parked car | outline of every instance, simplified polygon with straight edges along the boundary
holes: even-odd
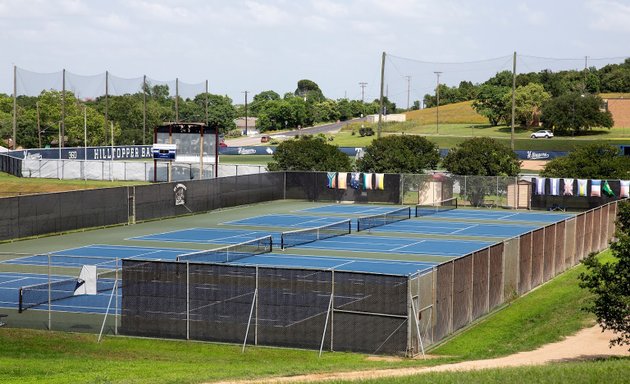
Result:
[[[530,137],[533,139],[540,138],[545,138],[549,139],[553,137],[554,136],[552,131],[548,130],[540,130],[533,133],[532,133]]]
[[[266,143],[270,141],[271,139],[272,138],[268,135],[265,135],[261,136],[261,143]]]
[[[228,146],[225,142],[221,141],[220,143],[219,141],[219,147],[224,148],[228,147]]]

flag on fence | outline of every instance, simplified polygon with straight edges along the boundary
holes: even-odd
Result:
[[[556,196],[560,194],[560,192],[559,183],[560,179],[556,178],[550,178],[550,194]]]
[[[610,186],[607,180],[605,180],[603,185],[602,188],[603,193],[607,196],[610,197],[615,197],[615,195]]]
[[[365,190],[369,190],[373,189],[373,174],[371,173],[364,173],[363,176],[363,187]]]
[[[578,185],[578,191],[577,195],[580,196],[587,196],[587,186],[588,180],[584,179],[577,179]]]
[[[535,180],[536,190],[536,194],[539,195],[544,195],[545,193],[545,178],[536,178]]]
[[[360,189],[361,184],[360,179],[361,173],[357,172],[353,172],[352,174],[351,172],[350,186],[354,189]]]
[[[601,197],[601,180],[591,180],[591,196],[594,197]]]
[[[625,198],[626,198],[630,197],[630,180],[621,180],[620,183],[621,186],[620,191],[620,197]]]
[[[338,189],[347,189],[347,176],[348,174],[344,172],[340,172],[339,174],[338,172]]]
[[[564,181],[564,190],[563,194],[572,196],[573,194],[573,187],[574,179],[572,178],[565,178]]]
[[[330,188],[336,188],[336,179],[337,173],[335,172],[328,172],[327,174],[328,182],[327,187]]]
[[[382,173],[376,173],[375,176],[376,176],[375,189],[382,190],[384,190],[384,174]]]

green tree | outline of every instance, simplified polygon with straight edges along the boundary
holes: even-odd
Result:
[[[556,132],[561,134],[571,132],[575,134],[592,129],[594,127],[600,127],[611,128],[614,123],[610,111],[602,111],[603,101],[598,95],[582,95],[578,93],[569,93],[552,99],[543,105],[541,120],[546,128],[552,129]]]
[[[511,88],[504,86],[500,86],[489,84],[483,84],[478,90],[476,98],[472,104],[473,109],[481,115],[487,118],[492,126],[497,126],[503,121],[505,122],[507,118],[511,113],[511,98],[509,103],[506,102],[506,96],[511,96]]]
[[[541,84],[531,83],[524,86],[520,86],[515,89],[514,97],[515,99],[515,120],[524,126],[531,126],[534,120],[536,114],[551,97],[549,93],[546,92]],[[511,109],[512,100],[512,96],[511,92],[506,92],[503,96],[503,105]]]
[[[220,133],[226,133],[236,128],[235,120],[236,118],[236,110],[233,105],[230,97],[212,94],[207,94],[208,102],[208,125],[218,127]],[[206,95],[204,94],[200,94],[195,97],[195,103],[205,103]]]
[[[319,87],[318,84],[311,80],[303,79],[298,81],[297,85],[297,89],[295,90],[294,95],[305,99],[312,102],[321,102],[325,100],[323,93]]]
[[[597,321],[603,330],[612,330],[616,337],[610,341],[610,345],[630,345],[630,236],[629,231],[630,203],[624,201],[619,203],[618,208],[620,218],[617,222],[617,229],[616,236],[618,240],[610,245],[614,261],[610,262],[601,262],[594,253],[585,258],[582,262],[587,267],[587,272],[580,274],[580,286],[595,295],[593,301],[586,309],[595,314]]]
[[[443,162],[444,167],[451,173],[455,175],[478,176],[517,176],[520,170],[520,162],[514,152],[508,147],[491,138],[483,137],[479,137],[466,140],[450,150]],[[496,190],[496,178],[476,177],[467,181],[466,192],[466,197],[472,205],[477,206],[481,205],[486,195]]]
[[[302,136],[296,139],[284,141],[280,143],[272,157],[273,161],[268,164],[269,171],[293,170],[300,171],[347,171],[351,170],[351,165],[349,157],[345,154],[339,151],[337,147],[326,143],[325,139],[309,136]]]
[[[559,177],[582,178],[607,179],[630,179],[630,158],[625,156],[620,156],[618,148],[612,145],[606,144],[591,144],[589,145],[581,146],[569,152],[567,156],[556,158],[548,162],[540,174],[544,177]]]
[[[280,95],[272,90],[268,90],[259,93],[254,96],[251,103],[248,106],[248,114],[252,116],[257,116],[264,107],[265,103],[269,101],[273,101],[280,100]]]
[[[440,159],[438,149],[436,144],[431,142],[424,137],[412,135],[392,135],[373,140],[371,144],[366,147],[364,156],[357,161],[357,167],[360,171],[365,172],[396,173],[420,173],[430,169],[436,169]]]

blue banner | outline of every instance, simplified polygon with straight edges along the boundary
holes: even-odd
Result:
[[[87,157],[84,147],[61,148],[61,152],[58,148],[31,149],[11,151],[7,152],[10,156],[24,159],[57,159],[61,156],[62,159],[91,160],[113,160],[117,160],[140,159],[150,159],[153,157],[151,145],[133,145],[131,146],[97,147],[87,147]],[[224,155],[273,155],[276,150],[277,146],[243,146],[241,147],[219,147],[219,154]],[[515,152],[520,160],[550,160],[559,157],[566,156],[569,152],[554,151],[516,150]],[[357,147],[339,147],[340,151],[349,156],[361,156],[365,148]],[[448,149],[440,149],[439,151],[442,158],[448,154]]]
[[[119,160],[142,159],[153,159],[152,145],[136,145],[134,146],[94,147],[87,147],[87,153],[86,148],[82,147],[56,148],[33,149],[19,150],[9,152],[9,156],[25,159],[60,159],[58,158],[73,160]]]

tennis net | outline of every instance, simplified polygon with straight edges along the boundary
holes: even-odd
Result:
[[[235,261],[244,258],[266,253],[272,252],[272,238],[270,235],[263,237],[237,244],[211,250],[207,250],[181,255],[177,257],[177,261],[181,261],[215,263],[222,263]]]
[[[458,208],[458,202],[456,197],[448,199],[425,205],[417,205],[415,208],[415,217],[418,217],[432,215],[441,212],[452,210]]]
[[[385,225],[404,220],[411,218],[411,211],[410,207],[406,207],[381,214],[362,217],[357,219],[357,231],[363,231],[368,229]]]
[[[318,227],[284,232],[281,235],[281,249],[285,249],[289,247],[293,247],[298,245],[305,244],[319,240],[346,235],[351,233],[351,220],[349,219]]]
[[[30,308],[47,303],[60,300],[75,296],[74,293],[80,284],[79,278],[69,278],[71,279],[60,280],[49,283],[44,283],[21,287],[19,290],[19,311],[20,313]],[[101,274],[97,275],[97,292],[103,292],[110,291],[114,288],[116,280],[114,277],[114,272],[106,272]]]

